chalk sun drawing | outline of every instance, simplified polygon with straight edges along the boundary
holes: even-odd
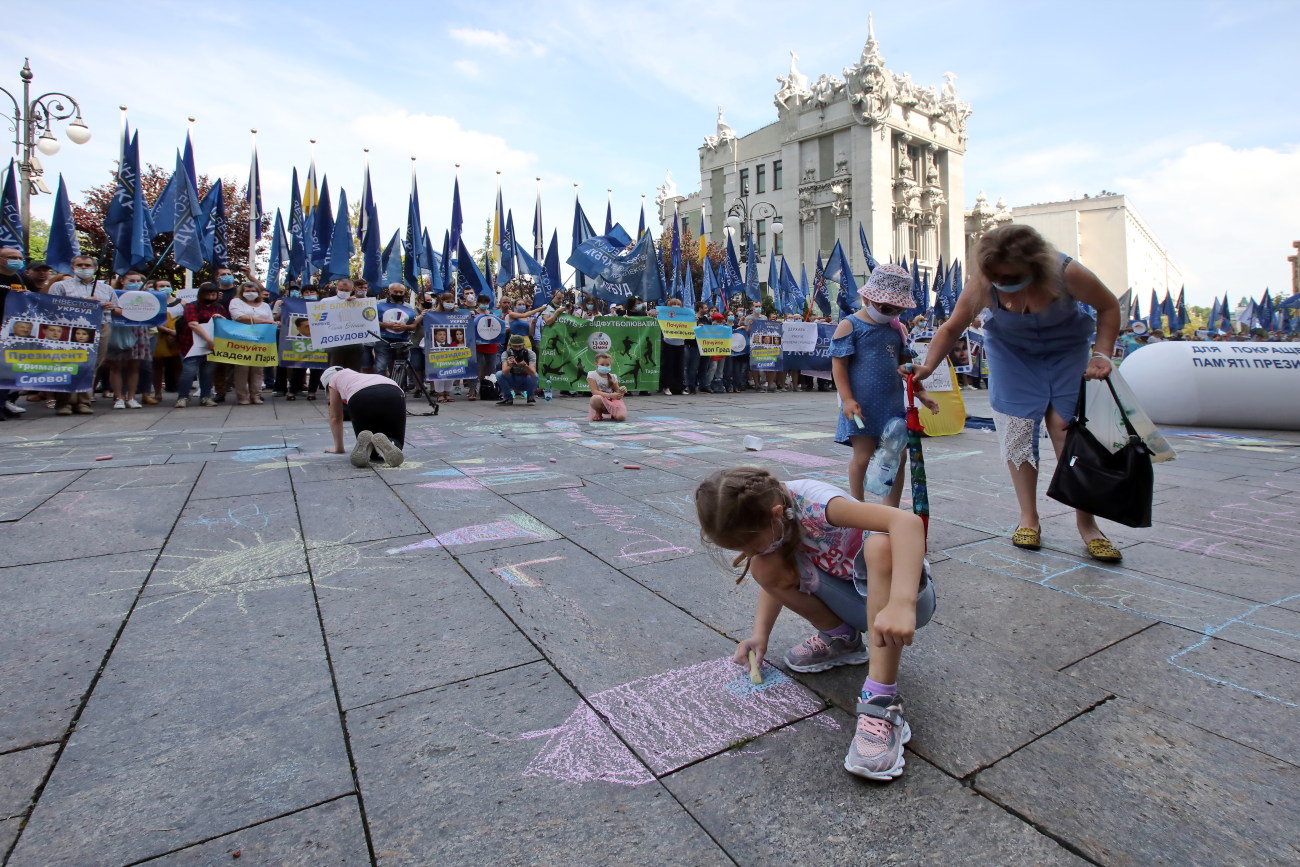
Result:
[[[340,543],[314,548],[311,553],[311,576],[304,572],[293,572],[302,569],[303,540],[295,530],[293,539],[265,543],[255,534],[257,544],[248,546],[236,540],[239,551],[219,552],[219,556],[205,559],[193,556],[164,554],[163,557],[195,561],[179,570],[155,568],[154,573],[171,575],[170,579],[152,586],[174,586],[180,591],[138,606],[143,608],[169,601],[180,595],[195,594],[203,598],[196,605],[176,620],[178,624],[210,602],[225,596],[233,597],[240,612],[248,613],[246,598],[255,593],[283,587],[309,584],[314,580],[317,587],[338,590],[351,590],[322,583],[326,579],[368,561],[379,559],[363,555],[361,548]],[[401,568],[389,565],[367,565],[368,569]]]
[[[725,749],[738,740],[754,737],[823,710],[824,704],[805,688],[765,665],[764,677],[775,682],[745,693],[730,688],[742,672],[728,657],[643,678],[594,694],[578,705],[562,725],[555,728],[523,733],[517,740],[548,739],[523,772],[526,777],[545,777],[573,783],[600,781],[634,786],[652,782],[655,778]]]

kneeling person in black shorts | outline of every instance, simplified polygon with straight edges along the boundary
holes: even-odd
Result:
[[[351,463],[358,468],[368,467],[374,450],[389,467],[396,467],[402,463],[406,423],[406,396],[397,383],[384,375],[359,373],[339,366],[327,368],[321,375],[321,384],[326,387],[329,403],[329,424],[334,440],[334,447],[325,451],[329,454],[344,454],[343,427],[345,406],[350,415],[356,441],[350,456]]]

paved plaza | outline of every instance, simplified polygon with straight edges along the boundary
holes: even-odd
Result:
[[[1252,432],[1260,440],[1171,436],[1179,459],[1156,467],[1155,527],[1105,527],[1126,556],[1118,568],[1087,561],[1067,509],[1044,498],[1042,552],[1013,549],[1014,495],[990,430],[925,440],[938,612],[904,654],[900,684],[914,733],[901,779],[874,785],[842,770],[864,665],[804,676],[779,670],[781,654],[810,630],[788,613],[776,625],[762,687],[728,661],[737,640],[749,635],[757,587],[735,582],[699,540],[691,497],[696,482],[721,466],[756,462],[787,478],[814,477],[844,486],[847,449],[833,443],[833,393],[629,398],[630,423],[587,423],[584,399],[506,408],[456,401],[435,418],[412,418],[404,467],[357,470],[342,456],[326,456],[325,401],[113,413],[101,399],[95,417],[43,417],[0,424],[0,852],[12,867],[135,864],[564,864],[568,865],[857,864],[1294,864],[1300,856],[1300,433]],[[986,398],[966,392],[973,415],[989,416]],[[762,452],[742,449],[746,434],[765,440]]]

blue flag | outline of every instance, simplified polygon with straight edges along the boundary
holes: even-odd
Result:
[[[362,272],[361,277],[373,285],[377,285],[383,276],[381,253],[380,231],[376,207],[372,199],[368,210],[363,206],[361,213],[362,218],[359,224],[361,230]]]
[[[124,150],[117,174],[115,189],[104,224],[105,231],[114,247],[113,270],[122,273],[134,267],[143,267],[152,261],[152,225],[139,181],[140,177],[138,133],[131,136]]]
[[[467,289],[473,290],[476,295],[485,295],[489,297],[489,305],[495,304],[495,296],[487,279],[474,261],[472,256],[466,247],[463,238],[459,238],[456,260],[458,276],[458,284],[462,290]]]
[[[18,191],[18,171],[15,161],[11,159],[2,194],[0,194],[0,246],[16,248],[27,255],[27,247],[23,233],[21,212]]]
[[[806,270],[806,266],[801,263],[801,271],[798,294],[797,303],[793,305],[796,309],[791,311],[799,315],[806,315],[810,309],[809,298],[809,284]]]
[[[676,293],[683,301],[685,306],[685,290],[680,274],[682,261],[681,240],[681,229],[679,216],[675,205],[672,229],[672,236],[670,240],[670,265],[672,272],[672,280],[677,289]],[[684,283],[690,284],[689,272]],[[690,292],[693,298],[693,285]]]
[[[288,260],[288,245],[281,213],[278,208],[275,215],[265,284],[268,291],[274,294],[279,294],[280,290],[281,271]]]
[[[348,208],[345,190],[340,189],[338,210],[339,218],[335,224],[324,268],[327,280],[347,278],[351,276],[351,265],[350,261],[355,249],[351,230],[347,220]]]
[[[719,270],[719,287],[725,301],[729,304],[731,296],[744,291],[745,286],[736,252],[731,236],[728,234],[725,254]]]
[[[952,281],[954,302],[954,307],[957,300],[959,300],[964,287],[963,282],[961,262],[957,259],[951,269],[953,277]]]
[[[800,291],[799,286],[788,266],[788,262],[783,256],[780,271],[780,289],[778,310],[783,314],[789,314],[800,312],[798,298]],[[775,254],[771,258],[775,262]]]
[[[202,201],[199,221],[201,228],[201,241],[204,258],[216,268],[229,268],[227,242],[227,221],[225,215],[224,193],[222,181],[218,178]]]
[[[621,303],[633,296],[648,300],[658,300],[663,294],[658,268],[653,261],[656,255],[653,239],[648,233],[630,247],[621,242],[627,235],[620,230],[609,235],[595,236],[582,243],[567,261],[575,270],[596,280],[595,294],[607,301]]]
[[[441,293],[447,290],[447,285],[441,277],[445,270],[442,257],[434,248],[426,227],[422,234],[422,247],[425,260],[422,264],[422,271],[428,271],[430,278],[430,292]]]
[[[1141,313],[1140,300],[1135,297],[1132,304],[1131,314],[1132,318],[1130,321],[1135,321],[1142,320],[1143,318]]]
[[[826,285],[825,268],[821,254],[819,249],[814,276],[814,299],[820,312],[824,316],[829,316],[831,312],[829,295]]]
[[[421,270],[426,264],[423,249],[423,233],[421,221],[417,182],[413,173],[411,190],[408,201],[408,216],[404,240],[403,281],[412,290],[419,289]],[[459,204],[457,180],[457,205]]]
[[[702,270],[702,283],[700,297],[707,304],[711,306],[717,306],[717,289],[715,280],[715,276],[709,263],[705,260]]]
[[[71,260],[81,253],[75,222],[64,181],[61,174],[54,203],[54,210],[50,225],[50,233],[46,253],[46,261],[56,273],[72,273]]]
[[[837,297],[837,305],[841,317],[851,315],[855,312],[858,301],[858,288],[842,246],[837,241],[826,264],[823,274],[823,281],[836,282],[839,286]]]
[[[1257,317],[1259,320],[1259,327],[1269,330],[1274,330],[1274,317],[1275,307],[1270,293],[1266,290],[1257,306]]]
[[[1175,309],[1175,314],[1177,318],[1177,325],[1176,330],[1181,331],[1186,327],[1189,321],[1189,317],[1185,302],[1185,287],[1180,287],[1180,294],[1176,302]]]
[[[612,200],[607,197],[607,209],[605,221],[605,234],[609,235],[613,229],[614,223],[612,219]]]
[[[305,235],[304,215],[296,166],[292,173],[289,227],[288,231],[290,246],[287,275],[291,280],[305,276],[308,254]]]
[[[439,285],[444,289],[451,284],[451,270],[453,258],[451,254],[450,239],[450,234],[449,230],[445,230],[440,269],[442,275],[442,279]]]
[[[205,263],[201,223],[202,207],[198,201],[197,192],[191,185],[181,157],[178,153],[174,177],[178,179],[173,202],[173,260],[181,267],[191,271],[199,271]]]
[[[1233,331],[1233,326],[1231,314],[1232,309],[1230,305],[1228,294],[1225,292],[1220,314],[1221,318],[1220,330],[1227,332]]]
[[[313,269],[324,269],[328,263],[329,251],[334,232],[335,216],[332,211],[327,176],[321,182],[318,205],[312,212],[312,235],[311,242],[312,248],[311,265]],[[337,219],[346,222],[347,214],[340,214]]]
[[[645,234],[646,228],[644,198],[643,198],[641,206],[638,227],[638,235],[637,233],[638,240]]]
[[[517,273],[517,248],[513,220],[513,212],[509,211],[507,215],[500,241],[499,250],[500,259],[498,271],[498,278],[502,283],[509,282]]]
[[[363,181],[363,185],[360,203],[359,219],[356,229],[357,242],[364,248],[366,232],[369,226],[371,215],[377,212],[372,189],[368,162],[367,160]]]
[[[860,243],[862,247],[868,276],[874,271],[878,264],[870,249],[864,229],[860,221],[859,226]]]
[[[558,290],[563,286],[561,275],[558,248],[558,231],[553,229],[553,235],[545,256],[544,267],[550,284]]]
[[[1207,318],[1207,330],[1212,331],[1216,331],[1221,309],[1219,300],[1215,297],[1213,303]]]
[[[381,268],[385,284],[399,283],[403,282],[401,235],[400,231],[394,231],[393,235],[381,254]]]
[[[1153,288],[1151,292],[1148,316],[1148,326],[1150,330],[1154,331],[1162,327],[1162,308],[1155,290]]]
[[[254,146],[251,159],[249,179],[246,190],[246,199],[249,211],[250,238],[253,243],[262,237],[262,226],[261,222],[264,215],[259,167],[256,147]],[[250,269],[253,263],[249,262]]]
[[[543,260],[545,253],[545,244],[542,215],[540,193],[540,187],[539,185],[536,195],[535,207],[532,230],[533,236],[533,257],[538,260]]]
[[[752,233],[748,234],[746,257],[745,288],[746,296],[753,301],[758,302],[762,300],[755,243]]]
[[[452,211],[449,233],[450,233],[449,246],[452,251],[459,251],[463,227],[463,216],[459,188],[458,173],[454,183]],[[414,177],[413,179],[413,191],[414,189]],[[456,252],[457,258],[460,252]]]
[[[575,205],[572,234],[571,255],[577,251],[579,245],[595,235],[594,229],[585,215],[575,190]],[[580,271],[575,273],[575,286],[580,289],[586,289],[586,276]]]

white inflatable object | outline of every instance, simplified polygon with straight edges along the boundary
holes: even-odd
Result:
[[[1151,419],[1161,424],[1300,430],[1300,343],[1167,341],[1144,346],[1122,360],[1123,375]]]

